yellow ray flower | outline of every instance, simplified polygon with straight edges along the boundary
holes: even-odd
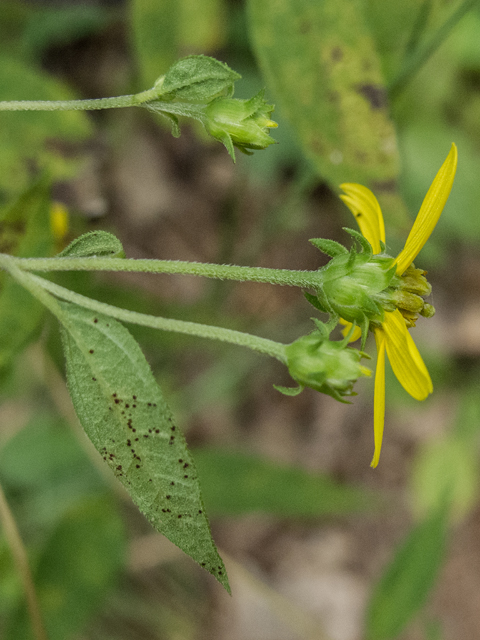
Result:
[[[434,389],[427,369],[409,332],[407,327],[413,326],[418,315],[412,307],[409,311],[385,311],[385,320],[378,326],[371,326],[375,336],[378,355],[375,380],[374,405],[374,438],[375,448],[371,467],[378,466],[383,436],[385,407],[385,350],[397,378],[407,392],[418,400],[424,400]],[[457,148],[454,144],[432,183],[423,202],[403,249],[395,259],[396,275],[413,283],[413,290],[417,286],[424,291],[419,295],[424,295],[429,286],[424,277],[424,273],[413,267],[413,262],[434,229],[447,200],[453,183],[457,165]],[[340,196],[352,212],[364,237],[369,241],[375,254],[380,254],[385,243],[385,232],[383,218],[379,203],[371,191],[362,185],[348,183],[340,185],[346,195]],[[433,308],[426,305],[423,315],[433,315]]]

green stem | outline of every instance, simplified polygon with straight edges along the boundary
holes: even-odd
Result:
[[[107,98],[84,100],[46,101],[0,101],[0,111],[58,111],[81,110],[95,110],[136,106],[139,106],[147,102],[154,100],[158,97],[158,89],[152,89],[136,94]]]
[[[234,330],[191,322],[152,316],[122,309],[108,304],[97,301],[71,291],[35,275],[26,273],[16,266],[16,260],[0,254],[0,262],[22,286],[28,290],[58,317],[62,316],[57,307],[56,301],[47,291],[62,299],[117,319],[121,321],[167,331],[171,331],[193,336],[217,340],[240,346],[244,346],[253,350],[274,357],[286,365],[285,345],[271,340]]]
[[[12,258],[21,269],[27,271],[104,271],[178,274],[199,276],[224,280],[247,281],[293,286],[304,288],[318,289],[322,283],[322,273],[318,271],[304,271],[230,265],[219,265],[207,263],[167,260],[139,259],[106,258],[100,257],[75,258]],[[1,258],[7,254],[0,254]]]
[[[2,488],[0,484],[0,521],[3,527],[5,537],[10,547],[12,555],[22,580],[25,592],[28,609],[30,616],[33,630],[36,640],[47,640],[47,636],[43,622],[40,608],[32,576],[29,565],[27,553],[13,516]]]
[[[397,98],[397,96],[425,63],[441,45],[455,26],[466,13],[477,4],[478,0],[465,0],[453,13],[450,17],[440,28],[433,37],[431,41],[422,49],[418,50],[410,56],[408,56],[404,65],[397,77],[391,82],[388,88],[388,92],[391,99]]]

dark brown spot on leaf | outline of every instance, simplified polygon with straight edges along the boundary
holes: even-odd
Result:
[[[342,49],[338,46],[336,46],[332,48],[331,53],[331,57],[332,61],[337,62],[341,61],[343,57],[343,53]]]
[[[370,104],[371,108],[375,110],[383,108],[387,106],[387,95],[386,90],[382,87],[377,85],[371,84],[363,84],[356,87],[357,92],[364,96]]]

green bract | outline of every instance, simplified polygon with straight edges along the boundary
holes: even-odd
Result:
[[[369,323],[378,324],[383,321],[385,311],[393,311],[395,307],[394,294],[400,285],[400,279],[395,273],[394,258],[383,253],[374,256],[371,245],[357,232],[347,229],[350,234],[361,243],[361,252],[354,244],[350,252],[340,245],[331,246],[320,239],[310,241],[318,248],[332,257],[329,263],[319,270],[321,274],[321,282],[315,296],[306,293],[307,298],[317,309],[356,324],[362,329],[362,335],[366,337]]]
[[[419,315],[430,317],[436,312],[433,306],[425,302],[424,297],[431,293],[431,286],[425,278],[425,272],[411,264],[402,275],[398,276],[394,258],[385,253],[383,243],[381,246],[382,252],[374,256],[372,247],[365,237],[353,230],[345,229],[361,244],[361,252],[354,244],[350,252],[342,245],[334,241],[322,239],[311,239],[311,243],[332,258],[326,266],[320,269],[320,283],[316,289],[317,296],[306,293],[307,300],[319,310],[341,318],[360,327],[364,341],[369,328],[381,326],[385,319],[385,312],[392,312],[397,308],[404,318],[408,327],[414,326]]]
[[[224,144],[232,157],[234,158],[234,146],[246,153],[250,150],[263,149],[276,142],[270,137],[268,129],[277,127],[277,124],[269,118],[275,106],[266,103],[264,99],[264,91],[260,91],[257,95],[248,100],[221,97],[209,103],[205,111],[205,126],[209,134]]]
[[[345,402],[344,397],[354,395],[353,386],[359,377],[371,375],[371,371],[360,363],[361,358],[366,356],[363,352],[347,346],[347,340],[337,341],[330,341],[325,327],[318,323],[319,329],[308,335],[302,337],[286,347],[287,364],[291,377],[300,384],[298,392],[307,386]],[[290,391],[277,387],[280,391],[290,393]]]

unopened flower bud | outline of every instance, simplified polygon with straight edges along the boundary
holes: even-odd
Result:
[[[355,395],[352,387],[359,377],[372,375],[370,369],[361,365],[360,361],[366,354],[356,349],[348,347],[346,341],[331,341],[326,333],[317,330],[308,335],[302,337],[286,347],[287,363],[291,377],[298,382],[301,387],[307,386],[331,396],[340,401],[344,401],[344,397]]]
[[[364,253],[351,253],[346,255],[340,255],[333,258],[322,271],[323,280],[319,300],[324,302],[325,310],[336,314],[344,319],[362,326],[367,322],[382,322],[385,310],[392,311],[395,307],[391,299],[391,287],[395,279],[395,270],[392,258],[379,255],[370,257]]]
[[[262,91],[249,100],[244,100],[221,97],[209,103],[205,110],[204,124],[208,133],[225,145],[230,154],[234,158],[233,145],[246,153],[250,150],[263,149],[276,142],[270,136],[268,130],[278,125],[269,118],[274,108],[273,105],[268,105],[263,98],[264,92]]]

